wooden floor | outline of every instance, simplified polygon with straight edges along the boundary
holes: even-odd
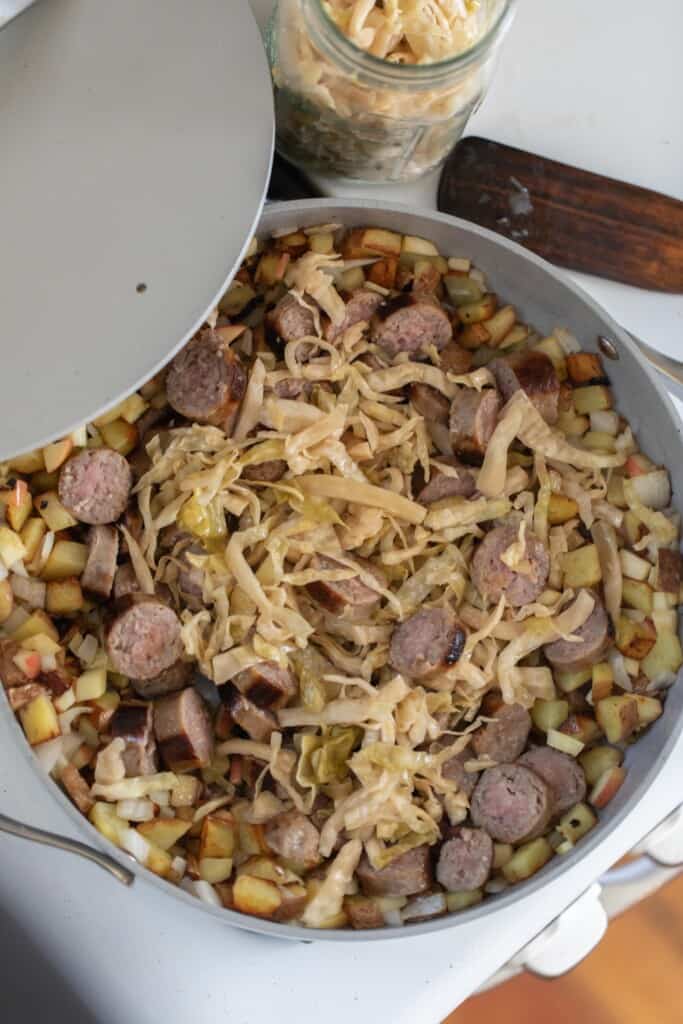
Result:
[[[552,1024],[683,1024],[683,876],[679,878],[611,923],[607,935],[596,950],[570,974],[556,981],[549,982],[523,975],[488,993],[469,1000],[449,1017],[446,1024],[526,1024],[530,1021]]]

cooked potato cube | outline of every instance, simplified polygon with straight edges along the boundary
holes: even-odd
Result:
[[[149,842],[163,851],[168,851],[185,835],[189,832],[192,823],[176,818],[158,818],[153,820],[140,823],[137,827],[137,831]]]
[[[290,258],[287,252],[270,251],[264,253],[261,257],[256,271],[255,278],[256,282],[266,287],[270,287],[282,280],[286,271]]]
[[[567,754],[572,757],[577,757],[582,751],[585,745],[583,741],[577,737],[554,729],[550,729],[547,734],[547,742],[548,746]]]
[[[69,541],[57,540],[40,575],[45,581],[58,580],[81,575],[86,565],[88,550],[85,544]]]
[[[205,817],[202,822],[199,858],[223,858],[232,856],[235,848],[237,826],[231,815],[227,812],[216,812]]]
[[[461,320],[463,324],[477,324],[492,318],[496,312],[497,306],[497,299],[495,295],[487,292],[482,299],[476,302],[459,306],[458,311]],[[488,341],[491,336],[487,328]]]
[[[554,672],[554,679],[557,686],[563,693],[570,693],[584,685],[592,679],[592,670],[588,668],[574,671],[575,672]]]
[[[494,843],[494,851],[492,867],[494,871],[498,870],[504,866],[512,857],[514,853],[513,845],[500,843]]]
[[[309,247],[309,238],[303,231],[297,231],[287,235],[278,237],[275,242],[277,248],[281,250],[288,250],[292,255],[297,256],[304,252]]]
[[[204,858],[199,860],[199,872],[200,878],[212,884],[222,883],[228,880],[232,874],[233,866],[232,858],[228,857],[226,858]]]
[[[121,417],[130,424],[135,423],[149,407],[148,404],[140,394],[134,393],[121,403],[120,412]]]
[[[389,289],[393,289],[395,285],[398,266],[398,260],[394,257],[389,257],[385,259],[377,261],[367,268],[367,280],[381,287]]]
[[[330,232],[323,232],[309,235],[309,246],[312,251],[318,254],[325,255],[329,255],[334,250],[334,235]]]
[[[508,305],[503,307],[499,310],[487,321],[486,326],[489,336],[488,344],[496,348],[504,339],[514,326],[516,319],[516,309],[512,306]]]
[[[588,544],[566,553],[560,558],[564,577],[564,587],[575,589],[595,587],[602,579],[602,574],[597,547],[593,544]]]
[[[124,419],[120,418],[99,428],[100,432],[106,445],[110,448],[120,453],[121,455],[126,456],[132,452],[137,445],[139,440],[138,430],[135,424],[129,423]]]
[[[145,862],[145,866],[154,873],[163,878],[168,878],[172,873],[172,858],[168,852],[164,851],[151,843]]]
[[[56,616],[67,615],[81,610],[85,603],[80,583],[74,576],[68,579],[52,581],[47,583],[46,608],[49,613]]]
[[[373,228],[363,230],[361,238],[361,246],[365,253],[398,257],[402,249],[402,236],[396,233],[382,229]],[[417,249],[412,251],[418,252],[421,250]]]
[[[249,856],[256,856],[261,854],[268,853],[269,849],[264,837],[263,827],[259,824],[255,824],[244,822],[239,822],[239,836],[238,845],[241,852]]]
[[[604,372],[599,355],[586,352],[580,352],[567,355],[567,366],[569,377],[573,383],[577,385],[600,384],[607,384],[608,380]]]
[[[513,884],[529,878],[547,863],[553,855],[553,851],[549,841],[542,836],[519,847],[503,867],[502,872],[506,880]]]
[[[588,802],[594,807],[598,809],[604,808],[615,795],[621,787],[626,777],[626,769],[620,766],[615,766],[608,767],[605,771],[595,783],[588,797]]]
[[[637,729],[639,724],[638,705],[633,695],[622,695],[605,698],[596,705],[596,715],[598,723],[608,741],[612,743],[619,743],[625,740]]]
[[[5,526],[0,526],[0,561],[6,568],[10,568],[16,562],[21,561],[25,558],[26,550],[20,536],[11,529]]]
[[[239,874],[245,873],[255,877],[267,879],[282,885],[302,882],[300,876],[280,864],[271,856],[259,856],[253,857],[241,864],[238,870]]]
[[[46,742],[59,736],[61,732],[57,714],[50,698],[44,694],[38,696],[20,711],[20,718],[28,742],[33,746]]]
[[[571,714],[563,724],[559,727],[559,732],[567,737],[579,742],[584,746],[587,746],[600,736],[600,728],[594,719],[588,715],[580,714]]]
[[[573,396],[574,400],[574,407],[577,414],[582,415],[587,415],[593,412],[612,408],[612,395],[611,391],[608,387],[600,385],[581,387],[575,389]]]
[[[597,817],[586,803],[578,803],[567,812],[560,820],[557,829],[569,842],[575,843],[580,839],[597,824]]]
[[[95,828],[110,841],[120,847],[122,834],[128,827],[128,823],[117,815],[115,806],[102,802],[96,802],[89,813],[88,818]]]
[[[446,903],[449,913],[457,912],[478,904],[483,900],[483,892],[480,888],[476,890],[466,891],[450,892],[446,893]]]
[[[102,667],[89,669],[84,672],[76,679],[75,686],[75,690],[76,698],[79,703],[94,700],[103,696],[106,690],[106,684],[107,678],[106,669]]]
[[[180,775],[171,791],[171,806],[177,808],[192,807],[199,798],[202,787],[202,783],[200,779],[190,775]]]
[[[41,609],[36,609],[12,634],[12,639],[19,643],[30,637],[40,634],[45,634],[56,642],[60,639],[56,628],[47,614]]]
[[[584,771],[587,782],[590,786],[595,785],[602,775],[606,773],[610,768],[621,765],[623,758],[623,753],[616,747],[602,745],[583,752],[579,757],[579,761]]]
[[[268,918],[274,916],[282,905],[282,896],[276,883],[244,874],[238,877],[232,888],[232,896],[235,909],[256,916]]]
[[[68,529],[76,525],[77,521],[62,505],[56,491],[49,491],[38,495],[34,499],[34,506],[45,522],[49,530],[56,532]]]
[[[531,711],[531,717],[536,728],[543,732],[547,732],[552,729],[557,729],[567,719],[569,712],[569,703],[564,700],[544,700],[539,698],[535,701]]]
[[[612,667],[609,663],[604,662],[593,666],[592,673],[592,681],[591,696],[594,707],[601,700],[607,697],[611,694],[614,680]]]
[[[6,578],[0,581],[0,624],[4,623],[9,617],[12,612],[14,605],[14,597],[11,585],[8,578]]]
[[[660,632],[657,636],[654,644],[649,652],[641,661],[641,668],[648,679],[654,680],[665,674],[670,673],[676,675],[683,664],[683,654],[679,638],[675,633],[665,632]]]
[[[578,515],[578,505],[574,500],[563,495],[553,493],[550,495],[548,509],[548,521],[550,525],[561,525]]]
[[[653,608],[653,592],[648,583],[624,577],[622,587],[622,600],[624,605],[643,611],[647,615],[651,615]]]
[[[29,567],[38,553],[44,536],[47,531],[47,526],[43,519],[38,517],[32,517],[27,520],[21,532],[21,538],[26,551],[25,558],[25,562]]]
[[[31,495],[26,485],[23,481],[19,481],[16,486],[9,494],[6,504],[6,517],[9,524],[15,532],[19,534],[30,515],[32,507],[32,500]]]
[[[71,437],[67,438],[49,445],[43,448],[43,454],[45,469],[49,474],[55,471],[67,460],[74,447]]]
[[[635,581],[644,581],[648,579],[652,566],[650,562],[625,548],[623,548],[619,551],[619,555],[623,576]]]
[[[615,643],[620,652],[627,657],[640,661],[644,660],[655,645],[657,635],[653,625],[648,619],[638,622],[621,614],[618,622]]]
[[[661,700],[655,697],[642,694],[633,694],[637,707],[639,728],[644,728],[656,720],[661,716],[663,709]]]

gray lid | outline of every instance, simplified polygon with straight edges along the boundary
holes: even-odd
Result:
[[[260,212],[269,175],[273,138],[272,94],[263,45],[248,4],[224,0],[42,0],[0,30],[0,177],[2,257],[0,268],[0,327],[2,398],[0,458],[31,448],[63,434],[113,404],[153,374],[191,335],[235,272]]]

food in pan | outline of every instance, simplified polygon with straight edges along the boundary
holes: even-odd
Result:
[[[668,472],[645,455],[615,401],[603,363],[563,328],[542,338],[490,289],[464,253],[439,253],[430,241],[378,228],[342,229],[332,223],[254,242],[234,282],[202,329],[163,372],[115,409],[71,436],[0,467],[0,672],[6,696],[39,760],[101,834],[155,873],[213,905],[312,928],[402,926],[463,909],[530,877],[589,833],[626,778],[628,748],[659,716],[683,659],[676,629],[681,583],[678,516],[672,507]]]

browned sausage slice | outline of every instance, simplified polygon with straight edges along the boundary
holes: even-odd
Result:
[[[167,376],[167,394],[170,405],[181,415],[194,422],[214,425],[229,433],[234,425],[247,386],[247,375],[238,357],[226,343],[213,331],[207,330],[191,340],[172,361]]]
[[[242,470],[241,479],[249,481],[254,480],[268,482],[277,482],[284,476],[289,466],[285,460],[275,459],[247,466]]]
[[[140,592],[140,588],[136,573],[131,563],[124,563],[117,568],[113,583],[113,597],[116,601],[131,594]]]
[[[270,710],[259,707],[251,700],[245,696],[234,686],[227,684],[221,690],[221,698],[232,720],[236,724],[253,740],[259,742],[267,742],[272,734],[278,727],[277,719]]]
[[[127,778],[151,774],[157,772],[157,749],[153,731],[153,714],[151,705],[121,703],[116,709],[110,721],[109,729],[113,738],[123,738],[126,744],[122,757]]]
[[[456,375],[461,375],[469,372],[472,366],[473,358],[472,352],[453,341],[444,347],[440,352],[440,365],[442,370],[452,373]]]
[[[184,688],[190,681],[194,672],[194,667],[193,663],[178,659],[175,663],[154,677],[147,679],[129,679],[130,684],[139,696],[145,699],[150,699],[172,693]]]
[[[446,475],[433,465],[430,481],[422,487],[416,496],[416,500],[423,504],[430,504],[448,497],[471,497],[476,489],[476,480],[474,474],[466,467],[460,464],[454,457],[444,456],[439,461],[456,469],[458,476]]]
[[[423,845],[399,855],[385,867],[379,870],[374,869],[364,853],[357,869],[357,875],[362,891],[369,896],[395,896],[414,895],[428,890],[432,884],[432,870],[429,846]]]
[[[442,765],[442,774],[444,778],[455,782],[459,790],[465,794],[469,799],[477,783],[479,776],[478,772],[468,772],[465,768],[465,761],[473,759],[473,755],[470,751],[466,750],[451,758]]]
[[[87,540],[88,552],[86,564],[81,577],[81,585],[88,592],[104,600],[110,596],[117,567],[117,560],[119,545],[119,538],[117,530],[113,526],[103,525],[92,526],[89,531]]]
[[[491,388],[480,391],[470,388],[460,388],[451,405],[450,420],[450,428],[451,440],[454,452],[468,463],[480,464],[496,425],[501,405],[500,397],[497,391]]]
[[[413,383],[410,388],[410,399],[416,411],[426,420],[447,423],[450,411],[450,401],[436,389],[428,385],[420,383]]]
[[[79,521],[92,525],[100,525],[112,523],[122,515],[127,505],[132,483],[132,472],[125,458],[116,451],[106,448],[85,449],[67,461],[61,469],[58,486],[59,498],[64,507]]]
[[[315,336],[315,322],[313,312],[301,304],[292,294],[288,293],[282,298],[268,315],[269,324],[279,337],[286,343],[298,340],[305,337]]]
[[[281,667],[276,661],[265,661],[256,664],[237,674],[232,681],[234,685],[238,690],[258,707],[276,709],[283,707],[295,696],[298,691],[297,682],[290,671]]]
[[[523,571],[514,571],[500,558],[519,538],[519,527],[515,524],[493,528],[481,542],[472,560],[471,567],[472,583],[489,602],[497,602],[503,592],[507,603],[514,607],[520,607],[536,600],[544,590],[548,577],[550,565],[549,553],[541,541],[533,533],[526,532],[523,562],[528,562]]]
[[[551,425],[557,422],[559,411],[560,383],[552,361],[545,353],[537,351],[522,351],[503,358],[493,360],[488,367],[494,375],[498,387],[506,401],[517,391],[521,389],[525,392],[542,417]]]
[[[434,345],[437,350],[444,348],[452,338],[452,328],[449,318],[436,299],[423,293],[411,293],[398,296],[383,305],[375,320],[372,336],[374,341],[390,356],[394,356],[401,352],[416,353],[426,351],[428,346]]]
[[[554,798],[547,784],[533,770],[518,764],[502,764],[484,771],[473,793],[470,803],[470,814],[475,825],[483,829],[497,842],[516,844],[542,834],[549,822],[554,810]]]
[[[346,302],[346,311],[344,321],[338,326],[330,322],[325,333],[328,341],[333,342],[352,326],[362,322],[370,322],[372,318],[384,301],[384,297],[380,293],[367,289],[357,289]]]
[[[436,868],[436,880],[449,892],[472,891],[482,887],[490,875],[493,858],[493,840],[484,830],[464,827],[458,830],[457,834],[442,844]]]
[[[328,611],[337,614],[342,612],[361,618],[369,616],[381,600],[381,595],[369,587],[358,577],[331,582],[323,581],[314,581],[305,586],[312,598]],[[311,568],[327,571],[347,568],[340,563],[324,555],[315,555],[311,563]],[[375,568],[368,565],[364,567],[377,578],[379,586],[385,587],[386,583]]]
[[[109,659],[115,671],[130,678],[141,680],[154,679],[176,662],[182,653],[180,623],[174,611],[155,597],[139,594],[130,594],[119,603],[115,610],[106,630],[105,641]]]
[[[291,810],[277,815],[266,822],[264,826],[264,838],[271,850],[284,860],[305,870],[309,870],[317,865],[321,859],[318,851],[320,836],[318,830],[304,814],[296,810]]]
[[[444,669],[459,658],[465,637],[464,632],[458,625],[456,618],[449,609],[433,608],[419,610],[394,629],[390,645],[389,660],[390,666],[402,675],[416,679],[426,678]]]
[[[670,593],[679,594],[681,583],[681,553],[677,550],[665,548],[660,548],[658,552],[657,581],[658,589]]]
[[[551,747],[538,746],[531,749],[522,755],[517,762],[533,771],[542,778],[549,787],[554,798],[554,816],[563,813],[585,798],[587,786],[582,766],[572,757]]]
[[[493,714],[494,721],[488,722],[473,734],[471,742],[477,758],[487,757],[499,763],[508,763],[516,760],[525,748],[532,725],[530,714],[525,708],[518,704],[508,705],[504,704]]]
[[[595,593],[591,592],[596,601],[594,607],[586,622],[572,635],[580,638],[580,643],[559,639],[544,646],[543,651],[550,664],[558,671],[571,672],[590,667],[598,662],[609,646],[612,640],[609,620],[602,601]]]
[[[171,771],[184,771],[207,765],[211,760],[213,752],[213,738],[210,721],[205,707],[199,695],[191,686],[184,690],[159,699],[154,704],[154,729],[162,759]]]

